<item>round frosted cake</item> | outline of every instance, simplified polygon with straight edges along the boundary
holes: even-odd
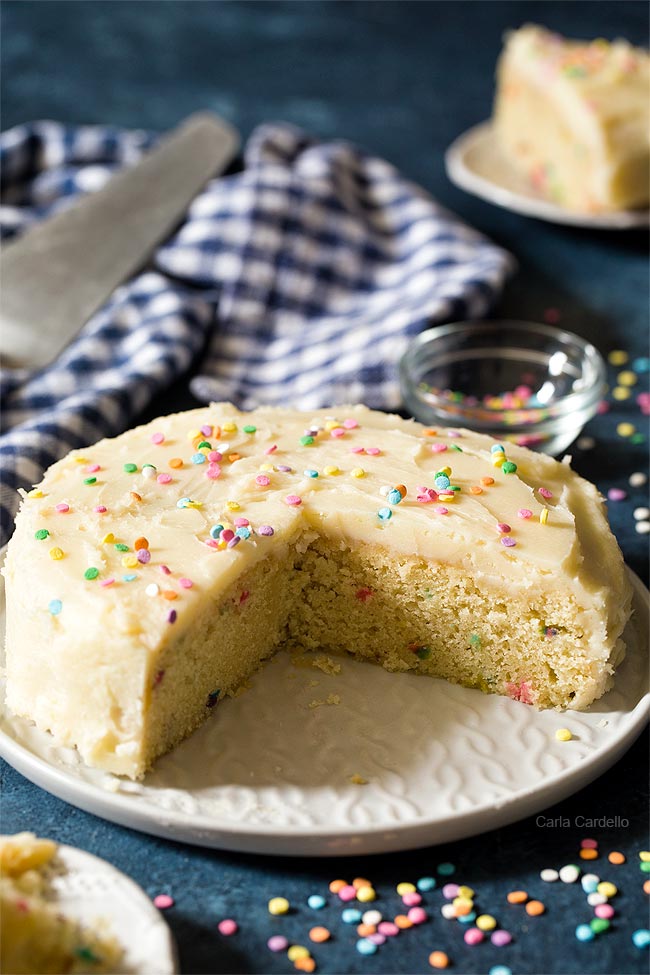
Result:
[[[227,404],[215,405],[163,418],[63,458],[23,500],[5,566],[8,621],[6,675],[8,708],[77,749],[87,764],[135,778],[197,727],[221,698],[233,694],[278,647],[352,654],[395,671],[416,671],[538,706],[585,708],[606,690],[625,651],[621,638],[630,611],[631,593],[622,558],[595,487],[549,457],[465,431],[435,430],[359,406],[305,413],[273,408],[244,413]]]

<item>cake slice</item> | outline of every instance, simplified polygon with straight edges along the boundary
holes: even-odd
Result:
[[[631,594],[622,559],[595,487],[552,458],[465,431],[426,429],[419,424],[357,406],[308,413],[270,408],[244,414],[226,403],[166,417],[70,455],[53,466],[23,501],[5,564],[7,595],[7,701],[11,710],[51,732],[59,743],[76,746],[87,764],[136,778],[205,720],[218,700],[234,693],[277,647],[351,654],[391,670],[431,675],[542,707],[586,707],[607,689],[624,651],[621,637],[629,614]]]
[[[541,27],[528,25],[508,35],[497,68],[497,89],[494,116],[496,136],[506,159],[526,175],[542,196],[572,210],[594,213],[647,206],[650,196],[650,60],[647,52],[622,41],[571,42]]]

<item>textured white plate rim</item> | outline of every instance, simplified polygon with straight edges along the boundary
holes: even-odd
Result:
[[[445,164],[448,178],[462,189],[491,203],[518,213],[556,223],[594,229],[621,230],[648,227],[650,223],[650,210],[623,210],[610,213],[588,214],[574,212],[536,196],[532,188],[528,194],[496,183],[477,172],[468,162],[468,154],[493,138],[492,122],[487,120],[469,129],[454,140],[445,153]]]
[[[414,817],[407,823],[322,828],[294,826],[285,829],[276,824],[219,822],[213,818],[137,804],[131,797],[110,792],[76,777],[64,768],[56,768],[0,728],[0,755],[29,780],[73,805],[111,821],[155,835],[203,846],[262,853],[281,853],[285,855],[344,855],[406,849],[461,838],[514,822],[574,793],[608,769],[630,747],[647,722],[650,705],[650,691],[646,690],[628,713],[626,726],[581,762],[496,802],[487,802],[443,818]],[[650,594],[638,577],[628,569],[639,608],[650,613]],[[435,831],[445,826],[443,837],[436,837]],[[282,841],[295,842],[295,848],[287,847]],[[281,843],[281,849],[273,849],[273,840]],[[349,847],[335,842],[350,839]],[[636,646],[636,653],[643,653],[645,648]],[[336,845],[327,849],[329,839]]]
[[[123,898],[127,893],[130,911],[128,923],[124,924],[114,909],[116,901],[109,897],[102,900],[101,915],[110,923],[110,932],[123,946],[127,952],[127,964],[131,961],[128,957],[129,945],[136,934],[142,932],[145,922],[149,932],[156,932],[156,954],[148,959],[147,973],[155,972],[159,975],[175,975],[178,971],[178,958],[174,938],[165,920],[142,889],[134,880],[104,859],[73,846],[57,844],[57,854],[65,867],[67,875],[73,879],[80,875],[87,875],[115,885]],[[86,900],[81,893],[66,891],[63,899],[65,914],[82,922],[87,920]],[[144,975],[146,969],[139,967],[132,971]]]

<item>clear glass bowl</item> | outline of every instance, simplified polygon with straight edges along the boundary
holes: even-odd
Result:
[[[416,419],[428,425],[463,427],[554,455],[563,452],[579,434],[586,422],[596,413],[605,388],[606,365],[595,347],[573,333],[547,325],[514,321],[468,321],[436,327],[421,333],[409,347],[400,362],[400,380],[404,404]]]

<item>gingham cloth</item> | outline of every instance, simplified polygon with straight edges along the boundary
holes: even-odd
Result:
[[[8,540],[18,502],[17,490],[38,482],[46,468],[67,452],[128,428],[154,395],[186,371],[201,349],[206,348],[192,391],[199,400],[226,399],[246,409],[261,403],[310,408],[359,401],[376,408],[397,408],[400,402],[396,365],[411,336],[433,323],[485,315],[514,264],[511,257],[446,211],[391,166],[345,142],[319,143],[288,124],[267,124],[256,129],[247,144],[243,172],[210,182],[194,201],[181,228],[156,253],[149,269],[119,288],[52,366],[38,372],[6,371],[2,377],[2,434],[0,438],[1,513],[0,542]],[[2,172],[1,234],[8,238],[67,204],[78,195],[101,187],[117,167],[137,160],[156,140],[151,134],[98,127],[68,127],[52,122],[38,122],[13,128],[0,137]]]

